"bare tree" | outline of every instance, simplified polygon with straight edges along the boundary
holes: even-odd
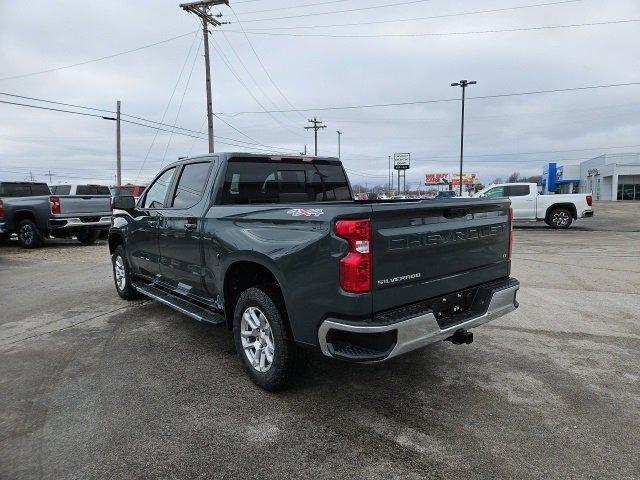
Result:
[[[497,177],[490,183],[495,184],[500,184],[504,183],[503,179],[501,177]]]
[[[507,183],[515,183],[519,181],[520,181],[520,173],[516,171],[517,172],[513,172],[507,179]]]

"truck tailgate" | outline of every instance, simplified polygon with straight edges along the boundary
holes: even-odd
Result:
[[[435,296],[449,294],[482,283],[508,276],[510,272],[508,211],[510,203],[508,199],[456,199],[449,201],[426,201],[397,204],[390,203],[373,205],[372,219],[373,285],[373,311],[378,312],[424,300]]]
[[[60,215],[84,214],[97,213],[110,214],[110,196],[59,196],[60,202]]]

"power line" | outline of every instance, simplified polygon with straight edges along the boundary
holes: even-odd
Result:
[[[273,106],[277,108],[277,104],[273,100],[266,92],[258,82],[246,65],[235,48],[229,40],[224,30],[220,30],[225,40],[229,46],[233,53],[240,63],[242,67],[254,84],[262,94]]]
[[[62,66],[34,72],[0,78],[0,81],[20,78],[52,72],[75,67],[80,66],[113,58],[119,56],[131,53],[166,43],[191,35],[194,32],[189,32],[157,42],[132,49],[100,57],[69,65]]]
[[[168,140],[163,154],[162,161],[166,158],[167,153],[178,121],[186,94],[195,66],[201,46],[200,42],[194,56],[193,61],[190,72],[185,83],[185,87],[180,101],[174,122],[172,126],[172,132]]]
[[[362,26],[395,23],[427,20],[463,16],[492,13],[540,7],[551,6],[581,2],[585,0],[562,0],[551,2],[525,5],[510,7],[462,12],[429,16],[407,18],[391,19],[363,22],[358,22],[335,24],[296,26],[286,26],[267,28],[259,28],[247,30],[250,32],[284,30],[312,29],[319,28]]]
[[[290,10],[291,9],[306,8],[315,6],[319,6],[338,3],[342,3],[346,1],[352,1],[350,0],[330,0],[316,3],[296,5],[292,6],[267,9],[260,10],[254,11],[248,11],[240,12],[241,15],[246,15],[258,13],[264,13],[274,11]],[[234,2],[237,3],[244,3],[242,2]]]
[[[271,111],[266,108],[254,94],[251,90],[237,73],[230,63],[227,57],[217,43],[213,37],[209,40],[213,41],[212,47],[218,54],[220,58],[232,74],[241,85],[260,107],[264,113],[266,113],[277,123],[288,130],[289,130],[288,126],[286,125],[279,119],[273,115],[274,112],[278,112],[278,110]],[[292,132],[297,135],[299,135],[295,132]]]
[[[163,113],[161,120],[163,122],[169,109],[174,96],[182,76],[192,50],[195,43],[199,37],[199,30],[196,30],[192,41],[186,56],[180,72],[172,91],[171,95]],[[144,160],[136,177],[136,182],[155,144],[158,134],[158,130],[156,130],[154,136],[145,156]]]
[[[593,26],[598,26],[629,23],[640,22],[640,19],[624,19],[620,20],[598,22],[574,24],[543,26],[513,28],[507,29],[498,29],[458,32],[434,32],[386,34],[332,34],[310,33],[282,33],[252,30],[245,31],[247,34],[254,35],[272,36],[295,37],[303,37],[346,38],[409,38],[434,36],[438,37],[474,35],[483,34],[508,33],[527,31],[538,31],[551,29],[574,28]],[[225,30],[230,33],[244,33],[244,32],[236,30]]]
[[[99,118],[105,118],[101,115],[93,114],[81,112],[67,110],[48,107],[39,106],[7,101],[1,100],[0,99],[0,103],[12,105],[17,106],[21,106],[39,109],[66,113]]]
[[[259,19],[244,20],[245,23],[277,20],[298,18],[314,16],[337,14],[348,13],[362,11],[400,6],[423,3],[428,2],[432,0],[412,0],[402,2],[380,5],[363,7],[341,10],[325,12],[311,13],[279,17],[275,17]]]
[[[102,109],[91,107],[54,101],[25,96],[3,92],[0,92],[0,96],[1,95],[28,100],[31,100],[46,103],[54,104],[71,107],[102,112],[115,114],[117,112],[110,110]]]
[[[246,40],[263,70],[273,86],[277,90],[280,95],[291,108],[296,108],[282,91],[276,83],[266,67],[262,61],[245,31],[244,27],[238,16],[232,7],[230,8],[240,27],[243,33]],[[297,112],[300,117],[304,119],[304,116]]]
[[[444,99],[420,100],[400,102],[372,104],[320,107],[297,109],[294,111],[304,112],[338,110],[346,110],[403,106],[418,105],[451,102],[459,102],[460,98],[448,98]],[[468,97],[467,100],[473,100],[497,98],[541,94],[598,89],[640,85],[640,81],[623,83],[596,85],[556,89],[542,90],[501,94],[480,96]],[[252,111],[226,112],[218,112],[219,115],[231,115],[252,114],[289,112],[294,110],[279,110],[270,112]]]
[[[172,129],[190,133],[196,135],[185,135],[196,138],[202,138],[197,136],[205,133],[201,129],[198,131],[185,128],[152,120],[139,116],[123,113],[122,116],[132,118],[153,124],[154,125],[147,125],[122,119],[122,122],[143,126],[154,129],[156,125],[160,126],[171,127]],[[101,118],[105,118],[104,116],[91,114],[63,109],[52,108],[15,102],[0,101],[0,103],[59,112]],[[4,95],[21,98],[30,99],[35,101],[44,102],[66,106],[73,106],[79,108],[100,111],[108,113],[115,113],[108,110],[98,109],[90,107],[49,100],[40,99],[35,97],[30,97],[11,94],[0,92],[0,95]],[[258,141],[249,136],[225,120],[217,117],[223,122],[239,133],[253,141],[253,144],[276,150],[287,150],[298,152],[294,149],[291,149],[265,144]],[[250,144],[250,143],[242,140],[233,138],[220,136],[219,138],[235,142]],[[183,132],[174,132],[176,134],[183,135]]]

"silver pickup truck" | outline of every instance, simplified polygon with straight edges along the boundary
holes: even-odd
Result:
[[[109,229],[111,220],[111,198],[108,187],[100,187],[106,190],[106,194],[82,195],[83,190],[74,188],[74,192],[81,192],[75,195],[53,195],[47,184],[28,182],[0,182],[0,241],[7,241],[13,233],[17,234],[20,244],[25,248],[38,248],[46,237],[51,236],[57,238],[68,238],[74,236],[83,244],[92,244],[102,232]],[[94,185],[92,191],[99,192]]]

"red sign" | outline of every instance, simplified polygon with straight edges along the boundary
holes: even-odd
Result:
[[[449,174],[447,173],[428,173],[430,174],[426,174],[426,181],[425,183],[429,185],[434,185],[443,184],[447,183]]]

